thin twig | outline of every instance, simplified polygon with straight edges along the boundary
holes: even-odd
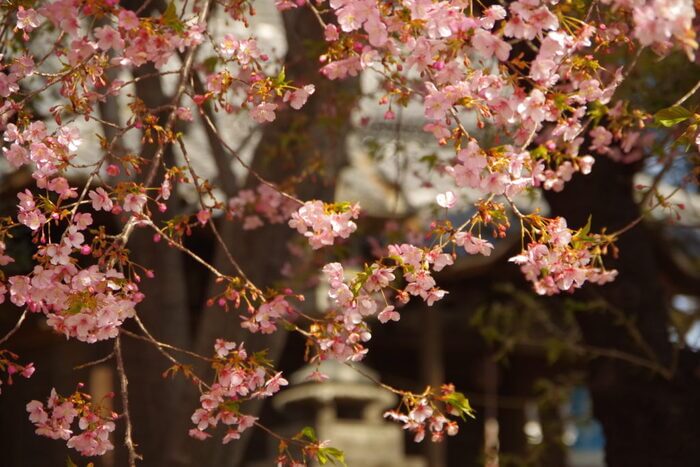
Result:
[[[202,265],[219,278],[224,278],[228,277],[192,251],[170,237],[166,234],[164,230],[159,228],[150,220],[145,224],[150,227],[167,241],[169,245],[183,252]]]
[[[164,348],[172,347],[167,344],[161,343],[150,333],[137,315],[135,315],[134,319],[142,331],[147,337],[143,339],[153,344],[157,350],[176,366],[181,367],[185,367],[181,362],[164,350]],[[192,374],[191,378],[201,386],[208,388],[211,387],[197,376]],[[131,336],[131,337],[136,336],[131,333],[126,332],[124,333]],[[192,355],[197,355],[199,354],[192,353]],[[183,349],[179,349],[177,350],[184,351]],[[198,358],[202,358],[200,355]]]
[[[261,183],[271,188],[284,197],[303,205],[304,203],[299,199],[282,190],[273,183],[264,178],[254,170],[250,165],[246,163],[238,153],[238,151],[233,148],[221,137],[215,124],[206,114],[201,113],[200,115],[203,120],[217,136],[223,147],[231,153],[231,155]]]
[[[404,396],[415,396],[415,394],[409,391],[398,389],[384,383],[383,383],[359,367],[356,366],[351,363],[346,361],[344,364],[358,373],[373,383],[382,388],[388,391],[397,395]],[[425,393],[429,392],[427,389]]]
[[[179,83],[171,103],[174,107],[170,112],[164,128],[164,132],[166,135],[173,129],[177,116],[176,109],[187,87],[187,83],[194,63],[194,57],[198,47],[192,47],[187,53],[180,76]],[[166,142],[161,142],[158,147],[151,161],[152,165],[143,185],[147,187],[152,184],[157,174],[160,163],[165,151],[166,146]],[[127,242],[134,228],[139,220],[139,216],[132,216],[125,226],[120,236],[123,244]],[[203,26],[206,22],[212,0],[204,0],[198,18],[198,25]]]
[[[674,158],[672,154],[667,160],[661,170],[656,175],[653,180],[651,185],[642,198],[639,204],[642,211],[640,215],[628,224],[612,234],[613,237],[617,237],[633,228],[643,220],[645,216],[664,203],[659,202],[645,210],[644,206],[656,192],[659,185],[663,177],[671,168]],[[672,195],[666,198],[666,199],[670,198]]]
[[[598,357],[605,357],[623,361],[630,364],[646,368],[658,374],[668,380],[672,379],[673,375],[670,370],[655,362],[637,356],[632,354],[614,349],[603,348],[589,345],[571,343],[567,342],[566,345],[568,350],[581,356]],[[542,348],[548,346],[548,343],[529,339],[522,339],[519,344],[525,346]]]
[[[212,219],[208,223],[214,235],[221,246],[228,260],[234,267],[240,276],[255,290],[261,292],[247,276],[237,261],[233,256]],[[195,172],[190,158],[182,139],[178,139],[178,143],[192,178],[193,183],[197,192],[200,205],[203,210],[208,210],[202,198],[202,190]]]
[[[682,104],[694,95],[700,88],[700,81],[698,81],[691,90],[687,92],[684,96],[674,103],[674,106],[678,106]]]
[[[194,352],[161,342],[156,340],[151,337],[142,336],[122,328],[119,332],[132,338],[148,342],[158,347],[165,348],[186,354],[201,360],[207,361],[211,361],[211,359],[203,356]]]
[[[18,320],[14,327],[4,336],[0,339],[0,344],[2,344],[8,340],[13,334],[17,332],[26,318],[26,317],[28,313],[28,309],[25,309]]]
[[[132,424],[129,410],[128,393],[128,381],[124,366],[120,340],[120,336],[115,337],[114,354],[116,359],[117,369],[120,381],[120,390],[123,409],[123,413],[126,425],[125,429],[124,442],[128,452],[128,459],[129,467],[136,467],[136,463],[137,459],[142,460],[142,456],[137,454],[132,437]]]
[[[92,361],[73,367],[75,368],[72,369],[77,370],[85,368],[103,363],[113,358],[115,354],[114,351],[112,352],[106,356],[97,360]]]

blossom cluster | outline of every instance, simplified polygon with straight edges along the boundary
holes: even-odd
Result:
[[[40,188],[46,188],[57,193],[64,198],[77,196],[76,192],[71,192],[65,179],[59,178],[51,184],[48,179],[67,166],[68,162],[73,158],[75,152],[82,142],[79,131],[76,127],[68,125],[60,127],[50,135],[44,121],[34,121],[21,127],[9,122],[4,130],[3,139],[11,145],[3,148],[4,156],[13,168],[18,168],[26,164],[33,163],[35,168],[32,173]]]
[[[9,264],[14,262],[14,259],[10,256],[6,254],[6,244],[4,241],[0,241],[0,266],[5,266]],[[4,302],[6,290],[4,284],[0,281],[0,303]]]
[[[370,265],[350,279],[346,279],[343,266],[339,263],[328,263],[322,268],[328,281],[331,310],[323,321],[314,325],[313,342],[318,350],[318,359],[332,358],[356,361],[363,359],[367,351],[363,344],[371,338],[371,332],[366,320],[375,315],[380,322],[398,321],[401,317],[395,305],[389,304],[389,299],[395,297],[398,304],[406,304],[412,295],[422,298],[427,305],[431,306],[446,295],[446,291],[438,288],[431,272],[436,272],[453,263],[452,255],[442,252],[440,247],[429,249],[419,248],[409,244],[389,245],[386,261],[379,260]],[[405,283],[402,288],[398,288],[393,284],[400,270]]]
[[[77,265],[77,258],[70,256],[75,253],[90,254],[91,250],[83,233],[92,222],[92,216],[88,213],[76,213],[71,224],[64,232],[60,242],[40,245],[36,255],[38,263],[30,274],[10,276],[8,280],[10,300],[17,307],[27,307],[30,311],[44,313],[47,317],[47,324],[58,332],[85,342],[91,342],[116,337],[119,328],[125,319],[134,316],[134,306],[143,299],[135,283],[126,279],[124,274],[111,267],[100,267],[94,264],[82,270]],[[36,207],[31,193],[20,193],[20,211],[27,212]]]
[[[425,393],[417,397],[413,394],[405,395],[402,399],[402,406],[404,410],[390,410],[384,413],[385,418],[402,423],[402,427],[413,434],[415,442],[421,442],[428,433],[432,442],[442,441],[446,435],[453,436],[458,433],[459,427],[455,420],[450,420],[450,416],[457,417],[474,416],[474,412],[465,396],[455,390],[452,385],[443,385],[437,395],[428,389]]]
[[[493,244],[487,240],[485,240],[478,236],[474,236],[471,232],[465,232],[461,231],[454,234],[454,241],[457,246],[463,247],[466,252],[471,255],[478,254],[485,256],[489,256],[494,248]]]
[[[30,275],[9,277],[10,301],[20,307],[26,306],[32,311],[46,313],[48,325],[58,332],[88,343],[116,337],[123,321],[134,315],[134,307],[142,298],[135,284],[126,280],[122,274],[112,268],[102,273],[96,265],[80,270],[73,264],[57,264],[59,265],[36,266]]]
[[[598,284],[604,284],[613,280],[617,274],[617,270],[605,270],[600,261],[600,251],[605,245],[605,240],[589,234],[586,227],[574,233],[567,226],[565,219],[559,217],[549,221],[543,230],[540,238],[536,241],[531,242],[522,253],[509,259],[519,265],[527,280],[533,283],[535,291],[541,295],[552,295],[564,291],[572,292],[583,285],[587,281]]]
[[[312,84],[296,87],[287,82],[284,69],[276,76],[268,76],[265,65],[269,60],[269,56],[260,51],[257,41],[254,37],[240,39],[231,34],[226,34],[215,46],[223,68],[208,75],[206,82],[206,94],[195,98],[196,103],[201,103],[208,99],[213,99],[226,111],[231,113],[241,108],[248,108],[251,118],[258,123],[267,123],[276,120],[276,111],[286,105],[296,110],[300,110],[315,91],[315,86]]]
[[[291,215],[288,225],[308,238],[309,243],[313,249],[317,249],[334,244],[336,238],[346,239],[358,228],[353,220],[358,218],[360,211],[359,205],[343,203],[327,204],[318,200],[304,202],[306,203]]]
[[[642,132],[645,123],[632,118],[620,105],[616,105],[607,115],[611,122],[606,127],[598,125],[589,132],[591,139],[590,149],[615,161],[628,164],[636,162],[644,156],[646,148],[650,147],[654,139],[654,132]],[[632,120],[633,124],[622,125],[618,124],[618,120]]]
[[[660,54],[678,45],[691,55],[697,47],[692,21],[696,11],[689,0],[606,1],[615,20],[610,25],[589,20],[585,10],[580,12],[587,19],[571,28],[571,10],[558,2],[542,0],[517,0],[505,6],[495,5],[475,11],[465,1],[407,1],[388,9],[379,2],[332,0],[328,5],[335,11],[339,28],[332,24],[326,26],[327,53],[322,58],[322,71],[329,79],[340,79],[367,70],[376,70],[387,93],[378,103],[390,105],[389,116],[395,95],[403,96],[397,100],[404,106],[410,97],[422,103],[427,121],[425,128],[442,144],[453,138],[459,149],[458,136],[464,136],[465,129],[461,123],[465,110],[474,113],[480,128],[489,125],[512,141],[514,146],[482,148],[472,138],[467,149],[458,150],[456,163],[446,168],[459,186],[468,186],[489,193],[514,195],[531,186],[560,191],[573,173],[589,173],[594,158],[580,152],[587,117],[592,111],[608,104],[623,78],[622,69],[606,70],[593,56],[599,46],[628,46],[625,33],[611,35],[611,30],[620,30],[630,12],[635,37],[641,46],[653,45]],[[508,67],[493,66],[511,59],[512,44],[525,41],[537,54],[529,63]],[[619,158],[625,159],[635,136],[633,131],[624,141],[625,150]],[[286,9],[305,3],[283,2]],[[540,144],[534,152],[527,147],[532,143]],[[417,71],[422,80],[411,80]],[[524,81],[534,85],[521,86]]]
[[[284,295],[278,295],[271,300],[265,302],[256,308],[251,306],[248,310],[249,314],[242,317],[241,327],[254,333],[259,332],[263,334],[269,334],[276,331],[278,321],[283,320],[289,320],[295,316],[293,308],[286,299]]]
[[[83,456],[100,456],[114,448],[109,438],[115,427],[113,420],[117,418],[116,414],[112,413],[108,416],[102,415],[103,409],[90,401],[90,396],[78,391],[67,397],[61,397],[53,387],[46,404],[36,400],[29,402],[26,407],[30,420],[36,427],[36,434],[57,440],[62,439],[67,441],[67,446],[78,451]],[[78,435],[71,429],[76,417],[78,421],[78,426],[81,431]]]
[[[177,21],[168,15],[157,19],[149,18],[139,18],[136,13],[112,3],[112,22],[94,29],[94,40],[90,41],[82,35],[80,26],[81,10],[78,2],[71,0],[60,0],[48,4],[38,10],[39,14],[47,19],[69,37],[74,38],[71,47],[74,56],[72,65],[76,64],[90,54],[112,51],[115,55],[111,62],[123,66],[139,66],[151,61],[156,67],[164,66],[177,50],[198,45],[204,38],[202,29],[193,19],[186,21]]]
[[[292,308],[288,292],[262,292],[239,270],[241,277],[226,277],[179,241],[178,232],[189,232],[191,216],[176,216],[157,228],[148,201],[164,213],[174,180],[195,185],[201,204],[195,220],[203,226],[210,221],[213,209],[224,209],[247,230],[284,222],[307,238],[314,251],[355,233],[361,208],[356,204],[296,200],[266,182],[221,203],[208,181],[198,178],[181,145],[188,167],[174,167],[168,145],[184,140],[176,121],[193,122],[195,109],[225,147],[209,111],[244,114],[257,124],[272,123],[283,109],[300,110],[316,92],[315,84],[291,82],[284,67],[272,60],[255,37],[239,30],[218,36],[207,28],[208,1],[178,8],[173,1],[160,13],[133,11],[115,1],[52,0],[40,2],[10,2],[4,8],[7,29],[15,29],[0,60],[0,126],[4,163],[15,170],[29,165],[35,186],[18,193],[17,213],[0,220],[0,268],[14,261],[3,241],[15,227],[31,233],[34,249],[32,272],[8,276],[0,270],[0,298],[30,312],[44,314],[52,330],[88,344],[115,337],[143,298],[138,286],[139,278],[126,246],[133,228],[147,225],[157,229],[156,240],[167,234],[170,243],[230,282],[218,303],[248,304],[241,327],[266,334],[301,317],[312,321],[308,330],[297,327],[317,353],[311,359],[362,360],[373,316],[383,323],[400,321],[399,307],[417,296],[429,307],[448,293],[438,287],[434,274],[454,263],[456,246],[470,254],[491,255],[495,245],[481,237],[481,224],[494,227],[494,237],[505,236],[509,214],[492,199],[503,196],[523,223],[530,241],[520,254],[512,258],[540,295],[572,291],[589,282],[604,284],[618,273],[604,268],[602,258],[616,236],[590,234],[588,226],[573,232],[563,219],[520,213],[511,198],[535,188],[558,191],[577,173],[589,174],[595,160],[586,150],[626,163],[640,159],[647,139],[642,130],[649,115],[610,102],[628,70],[600,59],[601,51],[627,51],[634,41],[663,55],[678,47],[692,57],[698,46],[693,27],[695,9],[692,0],[604,0],[596,6],[552,0],[517,0],[489,7],[464,0],[328,0],[278,0],[279,9],[311,7],[322,25],[326,51],[319,57],[321,74],[332,81],[370,71],[379,77],[379,105],[388,106],[384,119],[396,118],[391,106],[420,103],[425,130],[441,145],[455,148],[454,158],[439,163],[457,187],[472,188],[489,200],[476,202],[477,215],[456,230],[446,221],[437,243],[426,248],[408,243],[390,244],[379,258],[349,278],[342,264],[333,261],[323,267],[329,286],[330,308],[320,320]],[[191,437],[205,440],[218,425],[226,425],[225,443],[237,438],[258,419],[240,412],[245,401],[270,397],[288,383],[260,353],[249,354],[243,345],[218,339],[212,364],[216,375],[211,387],[201,382],[200,406],[192,416]],[[117,415],[106,415],[80,391],[64,399],[53,390],[46,404],[34,400],[26,406],[38,434],[63,441],[84,455],[100,455],[113,448],[109,440]],[[386,413],[421,441],[428,433],[434,442],[457,433],[457,424],[448,417],[473,415],[466,398],[448,385],[436,393],[429,389],[420,397],[403,393],[401,410]],[[177,73],[179,82],[171,102],[155,104],[126,90],[145,79],[161,79]],[[103,126],[104,137],[98,136],[101,156],[93,163],[75,162],[86,135],[72,122],[78,117]],[[127,217],[123,232],[113,235],[94,223],[89,210]],[[31,377],[34,364],[17,365],[15,355],[0,349],[0,371]],[[117,96],[128,102],[126,123],[112,120],[97,108]],[[228,1],[222,6],[234,21],[247,27],[252,1]],[[141,183],[127,177],[143,173],[149,158],[127,148],[133,139],[157,148]],[[37,99],[52,93],[51,121],[38,113]],[[82,190],[70,185],[69,176],[85,168],[90,174]],[[463,122],[468,119],[493,137],[477,139]],[[439,206],[454,208],[457,197],[450,191],[438,198]],[[203,61],[195,48],[208,41],[215,55]],[[313,438],[310,447],[326,456],[333,452]],[[32,55],[40,43],[50,49],[39,56]],[[586,131],[592,143],[583,148]],[[76,419],[81,433],[72,433]],[[183,66],[165,70],[177,61]],[[85,264],[92,255],[97,264]]]
[[[29,363],[25,365],[22,365],[16,362],[18,356],[12,352],[0,348],[0,372],[6,372],[7,376],[6,380],[9,385],[13,384],[13,375],[18,374],[28,379],[32,376],[35,371],[34,363]],[[0,380],[0,386],[4,383],[1,378]],[[0,387],[0,393],[2,392],[2,388]]]
[[[241,190],[236,196],[231,198],[228,203],[228,212],[236,219],[242,220],[242,228],[245,230],[253,230],[263,226],[265,222],[276,224],[282,223],[288,220],[297,208],[298,204],[297,202],[285,196],[279,191],[265,184],[259,184],[255,190],[249,189]]]
[[[685,50],[691,60],[697,47],[693,25],[696,11],[692,2],[680,0],[641,0],[637,1],[623,0],[603,0],[603,4],[610,4],[615,8],[624,9],[631,13],[633,21],[633,35],[642,45],[655,47],[660,53],[664,53],[677,44]]]
[[[241,413],[240,406],[245,400],[262,399],[272,396],[289,383],[282,376],[281,372],[273,372],[269,367],[263,355],[259,353],[249,355],[244,345],[217,339],[215,346],[215,357],[212,365],[216,372],[215,382],[200,397],[201,407],[194,412],[190,420],[197,426],[189,431],[190,436],[202,440],[211,436],[206,430],[216,427],[220,423],[228,427],[222,442],[226,444],[232,440],[240,438],[241,433],[255,424],[257,417]]]

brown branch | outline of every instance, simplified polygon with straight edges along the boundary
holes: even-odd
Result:
[[[129,410],[128,393],[128,381],[124,366],[120,340],[120,336],[115,337],[114,352],[116,360],[117,371],[120,379],[120,389],[124,419],[126,424],[125,428],[124,443],[128,452],[128,459],[129,467],[136,467],[136,463],[137,459],[142,460],[142,456],[138,455],[135,449],[135,445],[132,438],[132,423]]]
[[[193,67],[194,59],[195,54],[198,48],[193,46],[189,50],[185,58],[181,72],[179,83],[171,103],[174,107],[169,114],[164,129],[164,133],[167,134],[173,129],[177,116],[176,109],[187,87],[187,83]],[[152,184],[157,174],[160,163],[165,151],[166,145],[164,142],[160,142],[151,162],[152,166],[143,184],[147,187]],[[125,226],[120,236],[123,244],[127,242],[139,218],[136,216],[132,216]],[[211,0],[204,0],[198,18],[198,25],[202,26],[206,23],[211,3]]]
[[[166,234],[164,230],[159,228],[149,219],[146,224],[163,237],[167,241],[169,245],[183,252],[202,265],[215,275],[218,278],[224,278],[228,277],[188,248],[176,241]]]
[[[155,340],[152,336],[148,337],[142,336],[127,330],[121,328],[120,332],[132,338],[148,342],[158,347],[165,348],[179,352],[184,353],[193,357],[206,361],[210,361],[212,360],[197,353],[168,344]],[[173,363],[180,363],[173,359],[172,359]]]
[[[122,332],[127,335],[147,341],[154,345],[157,350],[175,365],[181,367],[185,366],[181,362],[164,350],[164,348],[171,348],[176,349],[174,347],[159,341],[150,333],[137,315],[135,314],[134,319],[146,337],[145,338],[129,332],[122,329]],[[192,373],[192,379],[201,386],[208,388],[211,387],[197,376]],[[183,349],[177,349],[178,351],[182,351],[206,360],[205,358],[193,352],[186,351]]]
[[[226,156],[226,150],[222,144],[216,129],[205,123],[204,126],[212,157],[213,158],[219,172],[222,188],[228,196],[233,196],[237,189],[237,180],[235,174],[231,168],[230,161]],[[204,87],[199,74],[196,72],[192,74],[194,90],[200,94],[204,93]],[[200,112],[204,114],[209,119],[213,121],[214,118],[211,106],[207,101],[200,108]],[[252,130],[248,136],[253,134]]]
[[[699,90],[700,90],[700,81],[698,81],[691,90],[689,90],[686,94],[673,104],[673,106],[678,106],[682,104],[690,98]]]
[[[238,273],[246,282],[249,285],[262,296],[262,293],[247,276],[237,261],[233,256],[212,219],[208,223],[214,235],[221,246],[228,260],[234,267]],[[208,209],[202,198],[202,190],[192,164],[188,153],[182,139],[178,139],[178,141],[180,148],[193,180],[192,181],[197,192],[201,208],[204,210]]]
[[[103,363],[107,361],[108,361],[115,356],[114,350],[113,352],[112,352],[106,356],[97,360],[92,361],[73,367],[74,370],[77,370],[85,368]]]
[[[265,179],[259,174],[248,164],[241,158],[237,151],[225,142],[218,133],[218,131],[213,121],[205,114],[200,114],[206,124],[210,127],[213,132],[215,132],[220,141],[223,146],[244,168],[248,170],[251,175],[261,183],[273,189],[283,196],[300,204],[305,204],[301,200],[281,190],[273,183]]]
[[[566,350],[583,357],[605,357],[623,361],[630,364],[646,368],[668,380],[673,379],[673,371],[655,362],[639,357],[635,355],[614,349],[603,348],[584,344],[578,344],[569,342],[565,342]],[[545,342],[522,338],[515,344],[537,348],[547,348],[549,344]]]
[[[2,344],[8,340],[11,336],[17,332],[26,318],[26,317],[28,313],[28,309],[25,309],[18,320],[14,327],[4,336],[0,339],[0,344]]]

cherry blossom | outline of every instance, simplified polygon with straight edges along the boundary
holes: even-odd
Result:
[[[36,427],[36,434],[57,440],[61,439],[65,440],[68,447],[77,450],[82,456],[100,456],[114,448],[110,440],[110,433],[116,429],[113,421],[118,416],[112,413],[107,416],[102,415],[103,409],[90,401],[90,396],[78,391],[68,397],[61,397],[53,387],[46,405],[39,401],[33,400],[27,404],[26,409],[29,414],[29,419]],[[75,435],[72,426],[76,417],[78,421],[78,428],[83,431]]]
[[[307,237],[312,248],[317,249],[334,244],[335,238],[348,238],[350,234],[356,230],[357,226],[353,220],[358,218],[360,211],[359,205],[344,205],[340,204],[328,205],[319,200],[307,202],[292,215],[288,225]]]
[[[241,413],[239,405],[247,400],[268,398],[278,392],[280,388],[289,384],[280,372],[273,372],[258,360],[257,354],[249,355],[243,345],[220,340],[215,345],[216,356],[212,365],[216,372],[215,382],[200,397],[201,406],[192,414],[191,419],[196,426],[189,431],[189,435],[202,441],[212,435],[206,431],[221,424],[226,426],[226,433],[222,440],[223,445],[240,437],[241,433],[255,424],[257,417]]]
[[[599,250],[601,245],[605,245],[605,239],[587,235],[587,229],[581,229],[576,232],[571,232],[563,218],[556,218],[548,223],[539,242],[531,242],[521,254],[509,259],[519,265],[526,278],[533,283],[535,291],[541,295],[551,295],[564,291],[572,292],[583,285],[587,281],[602,284],[613,280],[618,272],[614,270],[605,270],[600,263],[600,253],[593,253],[592,250]]]
[[[614,280],[618,271],[605,268],[603,260],[621,233],[592,233],[588,225],[573,231],[564,219],[520,210],[517,198],[539,190],[563,191],[571,180],[590,173],[598,156],[629,164],[645,157],[655,136],[648,128],[652,116],[615,95],[635,61],[613,64],[608,56],[631,57],[646,47],[663,56],[679,48],[693,61],[696,52],[695,7],[691,0],[604,0],[590,10],[575,2],[519,0],[489,7],[459,0],[410,0],[383,3],[375,0],[277,0],[278,9],[310,8],[322,31],[317,75],[294,76],[250,30],[251,2],[222,2],[232,21],[219,30],[208,23],[209,2],[198,2],[194,9],[170,3],[167,10],[153,16],[127,9],[116,0],[10,2],[4,8],[10,33],[0,64],[0,123],[5,168],[26,170],[31,183],[16,190],[16,210],[0,220],[0,299],[43,319],[54,332],[87,344],[117,338],[144,298],[138,284],[154,274],[130,256],[130,237],[136,229],[153,229],[153,238],[181,251],[215,275],[218,289],[209,303],[235,309],[243,329],[268,335],[282,326],[304,335],[312,363],[330,358],[357,362],[366,356],[374,325],[401,326],[402,307],[412,299],[431,307],[446,296],[437,274],[456,263],[458,246],[471,255],[491,256],[496,239],[507,236],[513,217],[521,225],[522,251],[512,259],[539,295],[551,295]],[[418,125],[442,149],[431,165],[441,184],[426,183],[440,208],[450,209],[473,196],[474,214],[458,226],[444,213],[425,230],[407,239],[373,240],[374,257],[358,260],[331,246],[357,246],[351,237],[362,225],[359,204],[298,199],[315,170],[294,170],[290,179],[268,181],[235,152],[218,133],[217,112],[235,115],[249,125],[279,123],[283,112],[296,112],[308,103],[323,81],[357,77],[362,72],[378,80],[376,98],[386,125],[397,119],[401,107],[416,106]],[[198,226],[210,228],[219,238],[218,223],[234,219],[246,231],[284,222],[307,240],[314,254],[297,242],[286,245],[312,272],[296,274],[290,261],[283,270],[287,277],[317,278],[319,265],[328,289],[328,307],[311,315],[291,305],[305,296],[282,286],[263,290],[251,281],[227,250],[236,275],[228,275],[189,249],[184,239]],[[191,371],[185,375],[200,388],[200,407],[192,415],[191,437],[206,440],[219,425],[225,426],[223,444],[236,439],[259,420],[241,410],[247,401],[271,397],[289,383],[261,353],[250,354],[243,344],[216,338],[211,362],[216,376],[209,386]],[[98,456],[113,448],[110,437],[121,417],[105,411],[80,390],[65,398],[53,390],[46,403],[33,400],[25,406],[38,435],[61,440],[84,456]],[[447,385],[415,395],[402,391],[402,411],[387,412],[420,442],[428,435],[433,442],[458,433],[453,417],[473,414],[465,397]],[[183,122],[206,123],[211,144],[222,144],[258,183],[221,200],[219,181],[197,176],[184,137]],[[152,77],[178,80],[168,104],[154,107],[130,91],[148,64]],[[17,231],[31,238],[31,267],[18,275],[10,264],[21,257],[6,249]],[[0,370],[9,384],[13,375],[32,376],[34,364],[19,364],[15,355],[0,348]],[[199,205],[182,215],[170,214],[168,200],[186,192],[198,197]],[[125,102],[115,123],[99,111],[116,96]],[[152,159],[130,146],[133,140],[153,146]],[[113,233],[101,219],[109,213],[123,226]],[[688,134],[700,146],[695,116],[689,116]],[[315,111],[333,114],[333,103],[313,101]],[[102,125],[103,135],[80,129],[82,121]],[[326,447],[324,441],[310,440],[308,453]],[[292,466],[299,463],[283,452],[279,457]]]

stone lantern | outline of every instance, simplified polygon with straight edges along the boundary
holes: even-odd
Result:
[[[305,426],[313,426],[319,440],[331,440],[330,444],[344,452],[348,466],[377,467],[426,467],[423,458],[413,456],[407,457],[404,452],[404,433],[399,424],[387,421],[382,417],[385,410],[396,406],[398,401],[395,395],[377,386],[357,371],[339,362],[330,360],[322,363],[319,370],[330,378],[322,383],[309,380],[310,374],[318,368],[314,365],[304,367],[290,376],[290,386],[273,398],[273,406],[290,417],[293,421],[280,431],[291,436]],[[353,365],[375,380],[380,380],[377,373],[361,365]]]

